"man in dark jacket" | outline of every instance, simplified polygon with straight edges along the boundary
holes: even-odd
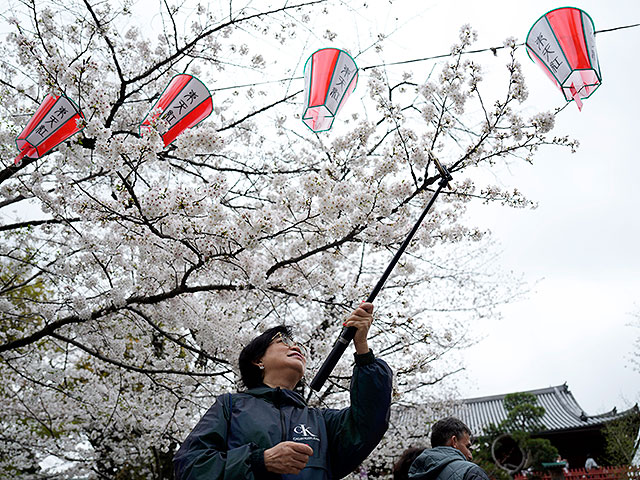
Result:
[[[472,463],[471,442],[470,438],[471,433],[468,427],[459,419],[451,417],[437,421],[432,427],[431,442],[433,448],[425,450],[418,456],[409,469],[409,479],[414,480],[489,480],[487,474],[477,465]]]

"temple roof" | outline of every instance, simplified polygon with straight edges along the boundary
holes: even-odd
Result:
[[[540,421],[547,431],[579,429],[590,427],[596,427],[604,423],[622,417],[629,412],[638,412],[637,405],[628,410],[619,412],[615,408],[609,412],[597,415],[587,415],[577,402],[565,383],[563,385],[528,391],[526,392],[535,395],[538,400],[538,405],[544,407],[545,413]],[[483,428],[492,423],[496,425],[508,417],[503,403],[504,397],[508,394],[503,394],[462,400],[454,415],[458,416],[464,423],[468,425],[474,435],[479,435],[483,433]]]

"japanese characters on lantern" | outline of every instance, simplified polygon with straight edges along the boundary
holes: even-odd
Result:
[[[48,94],[20,135],[16,139],[16,143],[20,152],[13,162],[19,166],[24,157],[37,159],[83,128],[79,124],[79,120],[84,118],[83,114],[70,99],[63,95],[56,95]]]
[[[159,119],[164,121],[167,125],[159,131],[165,147],[172,143],[185,129],[193,127],[209,116],[213,110],[213,104],[210,92],[200,80],[187,73],[174,76],[156,104],[140,125],[140,131],[152,128],[152,124]]]
[[[304,67],[305,93],[302,118],[303,122],[314,132],[325,131],[330,129],[336,116],[356,86],[358,75],[358,69],[354,60],[349,54],[341,50],[333,48],[326,48],[317,51],[309,57]]]
[[[601,84],[602,78],[595,45],[595,34],[594,23],[587,13],[577,8],[565,7],[550,11],[538,19],[527,35],[526,45],[529,56],[540,65],[547,75],[561,90],[567,101],[574,100],[581,111],[582,105],[582,99],[590,96]]]

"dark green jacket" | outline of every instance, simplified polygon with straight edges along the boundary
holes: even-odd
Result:
[[[342,410],[308,408],[301,395],[289,390],[263,386],[241,393],[220,396],[186,439],[173,459],[177,480],[286,479],[324,480],[342,478],[356,468],[371,452],[380,441],[388,426],[392,379],[392,374],[387,364],[371,354],[357,355],[350,390],[351,406]],[[283,441],[294,441],[308,444],[315,452],[299,475],[279,475],[267,472],[264,466],[264,451]]]
[[[447,446],[439,446],[431,449],[427,449],[422,452],[411,465],[408,476],[410,480],[489,480],[485,472],[477,465],[467,460],[463,453],[453,447]]]

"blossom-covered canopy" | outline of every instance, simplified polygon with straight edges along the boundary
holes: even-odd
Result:
[[[579,110],[582,106],[582,98],[587,98],[594,92],[601,83],[602,79],[595,44],[595,33],[594,24],[590,16],[585,12],[577,8],[565,7],[553,10],[540,17],[531,28],[527,36],[526,45],[529,56],[540,65],[547,75],[562,91],[567,101],[575,100]]]

